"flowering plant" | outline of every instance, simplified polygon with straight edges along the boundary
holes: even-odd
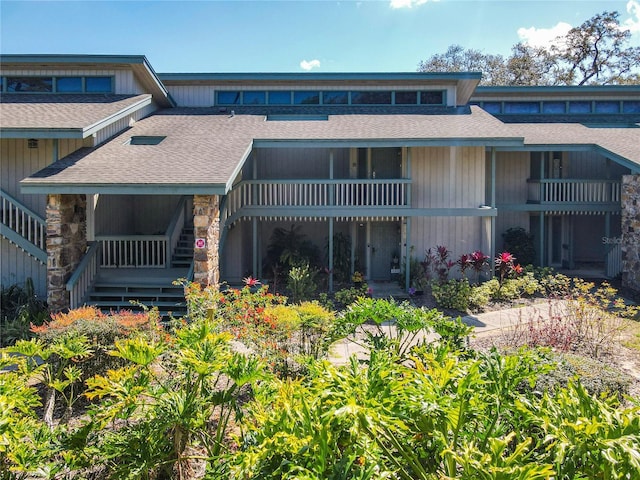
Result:
[[[350,279],[355,283],[363,282],[364,280],[364,278],[361,272],[357,271],[355,271]]]

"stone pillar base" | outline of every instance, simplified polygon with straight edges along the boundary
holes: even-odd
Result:
[[[220,214],[219,207],[219,196],[215,195],[194,195],[193,206],[194,204],[194,234],[196,241],[196,245],[194,245],[194,282],[201,284],[203,286],[213,286],[217,288],[220,282],[219,267]]]
[[[622,190],[622,264],[622,284],[624,288],[628,288],[636,293],[640,294],[640,175],[623,175]]]

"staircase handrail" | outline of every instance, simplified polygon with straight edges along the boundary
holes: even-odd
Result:
[[[66,284],[66,290],[70,292],[70,308],[73,309],[79,307],[84,299],[88,291],[91,287],[99,271],[100,253],[102,245],[100,241],[90,242],[90,246]]]
[[[607,277],[614,278],[622,272],[622,244],[618,242],[610,247],[606,254],[605,268]]]
[[[7,192],[1,189],[0,190],[0,196],[3,205],[2,212],[2,223],[8,226],[17,233],[41,250],[46,252],[46,220]],[[10,208],[15,208],[17,217],[18,216],[26,215],[29,224],[35,224],[37,233],[34,239],[30,238],[30,235],[25,236],[24,233],[14,229],[5,221],[7,216],[5,207],[5,203],[8,203]]]
[[[183,229],[185,225],[186,214],[185,213],[185,207],[187,198],[183,196],[177,207],[165,232],[165,235],[168,240],[166,248],[167,248],[166,257],[167,261],[167,265],[170,265],[172,254],[178,243]]]

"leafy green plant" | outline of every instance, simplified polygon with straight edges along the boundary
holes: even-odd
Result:
[[[437,305],[442,308],[448,308],[465,312],[469,308],[470,302],[470,298],[472,289],[467,279],[464,278],[459,280],[452,279],[441,283],[434,282],[432,285],[432,294]]]
[[[21,339],[28,339],[32,337],[31,328],[32,325],[40,325],[49,319],[49,314],[46,302],[38,297],[35,293],[33,282],[31,278],[26,279],[24,286],[17,285],[12,285],[8,287],[3,287],[0,291],[0,347],[10,345]]]
[[[304,300],[309,300],[315,292],[317,287],[315,279],[317,272],[311,270],[308,264],[294,266],[289,270],[287,284],[287,288],[291,294],[292,299],[295,304]]]
[[[358,287],[353,287],[342,289],[336,292],[334,296],[336,302],[342,307],[347,307],[357,301],[358,299],[366,297],[368,292],[368,286],[366,283]]]
[[[271,236],[263,268],[266,271],[280,272],[286,276],[289,272],[291,268],[306,264],[316,268],[320,266],[320,253],[318,247],[312,242],[307,237],[302,231],[302,225],[292,225],[289,229],[281,228],[275,228]]]

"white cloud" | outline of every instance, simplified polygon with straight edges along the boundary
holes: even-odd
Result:
[[[394,9],[407,8],[411,8],[414,6],[419,6],[428,2],[430,0],[390,0],[390,7]],[[433,0],[436,1],[438,0]]]
[[[629,0],[626,6],[627,12],[632,17],[623,22],[623,26],[625,27],[634,34],[640,33],[640,2],[637,0]]]
[[[517,33],[522,42],[531,46],[538,47],[549,47],[555,43],[555,39],[559,36],[564,36],[573,27],[566,22],[560,22],[552,28],[538,28],[534,27],[526,28],[522,27],[518,29]]]
[[[312,70],[314,68],[319,68],[320,66],[320,61],[316,59],[310,61],[304,60],[300,61],[300,66],[303,70],[308,71]]]

